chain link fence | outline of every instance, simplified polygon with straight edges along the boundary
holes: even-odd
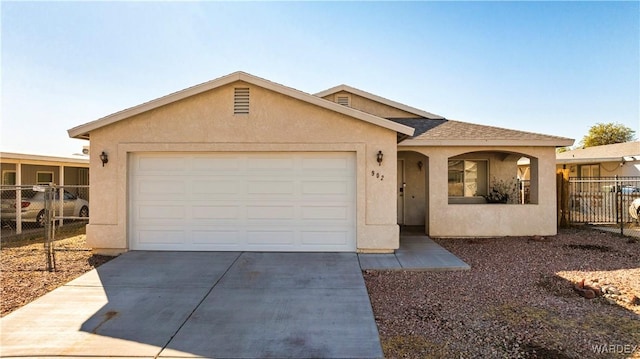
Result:
[[[68,185],[62,186],[52,185],[10,186],[1,186],[0,191],[0,218],[2,222],[2,237],[13,236],[19,237],[30,236],[37,238],[44,238],[44,248],[47,270],[55,272],[55,250],[54,245],[57,231],[61,226],[72,224],[87,225],[89,218],[89,202],[83,198],[88,195],[89,185]]]
[[[640,223],[638,218],[640,205],[640,177],[614,177],[569,178],[569,221],[573,224],[587,224],[594,225],[604,230],[619,233],[626,236],[640,237]]]

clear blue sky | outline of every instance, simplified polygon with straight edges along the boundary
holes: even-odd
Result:
[[[193,2],[1,2],[2,113],[0,151],[70,156],[88,142],[67,138],[67,129],[184,88],[241,70],[312,94],[342,83],[418,108],[457,120],[575,138],[577,143],[596,122],[619,122],[640,133],[640,2],[269,2],[265,3]]]

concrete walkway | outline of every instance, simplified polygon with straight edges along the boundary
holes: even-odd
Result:
[[[7,357],[106,357],[112,356],[144,358],[199,357],[250,358],[274,357],[283,358],[321,357],[326,358],[379,358],[383,355],[368,295],[355,253],[248,253],[226,252],[134,252],[126,253],[10,314],[0,320],[0,356]]]
[[[401,234],[400,243],[400,248],[392,254],[360,254],[358,255],[361,268],[364,270],[368,269],[375,270],[400,270],[433,271],[469,270],[470,266],[423,234],[409,233],[411,234]]]

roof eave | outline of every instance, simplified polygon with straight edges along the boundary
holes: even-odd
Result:
[[[343,91],[351,93],[392,107],[423,117],[430,119],[445,119],[443,116],[437,115],[385,98],[347,85],[342,84],[320,92],[313,95],[321,98],[333,94]]]
[[[413,128],[399,124],[389,120],[362,112],[282,85],[242,72],[236,72],[229,75],[164,96],[150,101],[115,113],[97,120],[69,129],[68,133],[71,138],[89,139],[91,131],[174,102],[238,81],[242,81],[280,93],[352,117],[407,135],[412,136],[414,132]]]
[[[4,152],[0,152],[0,161],[4,163],[40,164],[39,165],[45,164],[58,163],[62,164],[83,165],[89,165],[89,158],[79,158],[61,157],[42,155],[26,154],[22,153]]]
[[[636,157],[637,156],[627,156],[623,157],[612,157],[590,158],[556,158],[556,162],[560,164],[583,163],[590,163],[613,162],[631,162],[640,161],[640,156]]]
[[[133,107],[125,109],[94,121],[78,126],[68,130],[69,137],[78,138],[89,139],[90,132],[94,130],[122,120],[183,99],[239,80],[241,79],[242,72],[234,72],[234,73],[197,85],[169,94]]]
[[[408,139],[398,144],[398,146],[406,147],[411,146],[434,146],[438,147],[451,146],[460,146],[464,147],[477,146],[515,146],[520,147],[524,146],[543,147],[560,147],[571,146],[575,142],[571,139],[558,138],[556,139],[543,140],[535,139],[487,139],[489,140],[480,139]]]

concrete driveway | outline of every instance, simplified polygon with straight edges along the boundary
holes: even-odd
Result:
[[[383,356],[368,295],[355,253],[159,252],[128,252],[1,319],[0,355],[4,357],[54,356],[61,357],[189,357],[266,358],[270,357],[378,358]]]

